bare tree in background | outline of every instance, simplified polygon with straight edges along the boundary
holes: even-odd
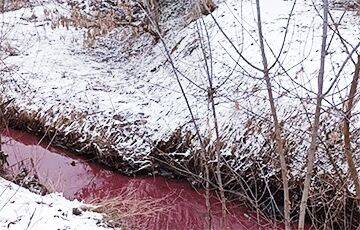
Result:
[[[285,229],[290,230],[290,203],[288,183],[288,171],[285,156],[284,146],[284,142],[281,136],[282,130],[281,126],[278,119],[276,106],[275,105],[272,87],[272,85],[269,74],[269,68],[265,50],[264,39],[262,29],[261,13],[261,9],[259,0],[256,0],[257,12],[257,19],[259,39],[263,65],[263,77],[266,83],[266,87],[268,95],[268,99],[270,104],[271,110],[271,114],[274,122],[276,146],[276,150],[280,158],[280,161],[282,178],[284,194],[284,207]]]
[[[219,128],[219,124],[216,111],[215,95],[216,91],[213,81],[214,76],[213,71],[213,61],[210,38],[206,25],[202,18],[198,24],[197,22],[197,28],[200,45],[203,57],[205,70],[208,83],[207,96],[207,100],[210,105],[210,109],[212,114],[216,138],[214,151],[217,159],[216,170],[216,178],[219,190],[220,195],[220,199],[222,207],[222,217],[220,221],[220,229],[224,229],[226,226],[226,217],[227,211],[226,204],[226,200],[223,183],[221,168],[222,163],[221,150],[220,152],[221,145],[220,140],[221,138]],[[202,33],[203,29],[205,34]],[[208,152],[207,155],[211,155]]]
[[[312,175],[314,167],[315,159],[315,155],[317,150],[318,142],[318,132],[320,124],[320,120],[322,101],[324,96],[323,93],[323,88],[325,68],[326,48],[327,44],[328,22],[329,5],[328,0],[323,0],[323,18],[322,39],[321,52],[320,65],[318,77],[318,90],[316,100],[315,115],[311,131],[311,138],[310,147],[308,153],[307,162],[307,166],[303,191],[300,207],[298,230],[304,230],[305,219],[307,204],[311,182]]]
[[[353,157],[351,147],[350,127],[350,123],[352,116],[352,111],[354,104],[354,99],[357,93],[357,90],[360,72],[360,55],[358,55],[358,60],[355,68],[355,72],[352,81],[349,94],[348,99],[345,103],[345,115],[343,124],[344,146],[344,150],[345,154],[348,164],[351,177],[356,189],[356,194],[358,202],[360,201],[360,183],[356,165],[354,160]]]
[[[212,228],[211,208],[210,199],[210,179],[208,162],[208,158],[205,144],[203,138],[200,133],[200,130],[198,125],[187,95],[184,88],[183,84],[180,78],[180,73],[176,66],[174,61],[171,55],[171,52],[168,47],[160,31],[159,24],[153,21],[152,16],[148,15],[150,22],[155,28],[165,52],[165,55],[170,64],[177,83],[180,89],[188,110],[191,118],[191,122],[193,123],[196,133],[197,138],[200,143],[201,149],[200,153],[202,161],[202,166],[204,171],[205,191],[205,202],[207,209],[207,226],[209,230],[213,229]]]

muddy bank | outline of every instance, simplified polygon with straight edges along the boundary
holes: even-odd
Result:
[[[18,173],[25,168],[32,174],[36,174],[41,184],[45,185],[50,191],[60,192],[70,199],[80,199],[90,203],[96,200],[117,199],[119,203],[129,199],[136,200],[158,200],[163,207],[167,207],[151,216],[145,218],[139,214],[133,218],[141,219],[147,223],[141,226],[150,229],[181,229],[200,229],[204,229],[206,212],[203,190],[196,191],[185,181],[166,179],[162,177],[129,177],[117,173],[70,152],[50,145],[49,142],[20,131],[10,130],[2,135],[3,143],[2,148],[8,155],[9,166],[5,167],[5,172],[9,175]],[[261,218],[260,225],[256,219],[256,215],[242,206],[229,201],[228,229],[261,229],[266,228],[281,229],[281,225],[268,222]],[[219,225],[221,215],[220,210],[221,205],[214,195],[212,199],[212,221],[215,228]]]

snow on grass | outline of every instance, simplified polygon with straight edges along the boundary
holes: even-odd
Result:
[[[41,196],[30,192],[30,191],[4,179],[0,178],[0,229],[19,230],[30,229],[69,230],[75,230],[110,229],[102,226],[102,214],[86,211],[79,213],[73,213],[73,209],[78,209],[84,207],[83,203],[76,201],[70,201],[58,194],[52,194]]]
[[[125,36],[120,29],[99,40],[96,47],[88,49],[82,48],[83,30],[61,28],[51,29],[51,25],[42,11],[57,8],[67,14],[66,6],[49,4],[7,13],[2,16],[2,39],[18,50],[18,55],[8,56],[3,52],[4,64],[9,72],[2,75],[6,84],[2,85],[6,97],[15,99],[14,103],[20,111],[35,112],[47,125],[62,133],[69,134],[76,132],[81,134],[80,140],[91,140],[97,144],[103,141],[116,151],[118,155],[135,167],[149,167],[152,163],[147,159],[154,142],[168,139],[178,127],[194,132],[189,113],[161,44],[150,47],[148,38]],[[263,157],[273,150],[271,143],[272,128],[264,81],[260,71],[255,70],[243,61],[210,16],[206,16],[203,21],[209,33],[213,62],[213,70],[217,109],[222,136],[228,144],[222,155],[233,160],[231,166],[244,171],[250,160],[260,159],[276,166],[276,157]],[[283,123],[286,137],[293,148],[291,166],[293,175],[300,175],[305,161],[304,155],[308,146],[308,132],[311,120],[304,114],[303,105],[311,112],[317,86],[316,79],[319,66],[322,22],[320,15],[322,5],[298,0],[291,19],[287,37],[280,60],[284,69],[277,65],[271,72],[280,119]],[[177,67],[182,74],[181,80],[203,135],[214,139],[212,119],[207,98],[208,85],[196,25],[203,22],[199,20],[184,28],[170,33],[164,37]],[[220,3],[213,15],[222,29],[241,53],[258,68],[262,66],[258,42],[255,5],[254,1],[227,0]],[[264,35],[268,46],[266,50],[270,64],[274,63],[282,45],[286,24],[294,1],[261,1]],[[345,67],[338,82],[325,99],[325,108],[330,108],[324,115],[323,125],[333,129],[342,117],[340,111],[332,108],[341,109],[340,100],[346,96],[348,90],[342,90],[351,80],[353,68],[350,61]],[[359,18],[355,13],[331,10],[336,23],[342,17],[340,24],[329,22],[329,26],[338,28],[343,38],[354,47],[359,40]],[[347,56],[339,37],[330,30],[329,39],[330,43],[327,56],[325,89],[329,87],[336,73]],[[105,148],[99,144],[100,159]],[[329,163],[324,155],[324,165]],[[329,170],[327,165],[324,170]]]

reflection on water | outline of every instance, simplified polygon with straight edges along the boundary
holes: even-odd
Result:
[[[203,193],[193,190],[187,182],[176,181],[167,179],[160,177],[128,177],[105,169],[101,166],[87,161],[61,149],[50,146],[44,142],[39,143],[41,140],[27,133],[11,130],[3,136],[3,149],[9,156],[8,161],[10,165],[7,169],[8,173],[19,171],[19,164],[28,168],[32,168],[32,172],[37,174],[41,183],[47,186],[50,190],[63,193],[66,198],[73,199],[79,199],[89,201],[102,199],[110,197],[127,196],[132,199],[137,199],[162,198],[163,203],[172,207],[165,212],[160,213],[146,223],[147,229],[204,229],[206,212],[205,202]],[[227,223],[229,225],[227,229],[274,229],[274,227],[264,223],[262,227],[254,224],[255,221],[245,214],[244,209],[237,207],[232,203]],[[221,206],[216,198],[212,198],[213,223],[216,229],[219,223],[221,215],[220,210]]]

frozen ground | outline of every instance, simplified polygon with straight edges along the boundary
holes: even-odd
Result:
[[[22,9],[2,15],[0,23],[3,49],[1,54],[3,71],[1,88],[5,99],[15,99],[9,106],[17,109],[18,114],[30,114],[50,132],[67,137],[76,134],[78,141],[86,143],[78,151],[86,150],[91,145],[101,160],[110,154],[113,162],[121,159],[136,169],[149,167],[152,163],[148,157],[157,141],[169,139],[176,129],[194,131],[186,105],[160,42],[152,47],[148,37],[134,37],[117,30],[98,41],[95,48],[83,48],[83,30],[63,27],[52,29],[51,24],[44,14],[55,9],[67,15],[67,7],[56,4],[47,4],[30,9]],[[205,35],[204,24],[209,34],[212,58],[212,70],[216,92],[217,111],[222,137],[225,141],[223,154],[236,170],[244,170],[254,161],[262,162],[270,168],[277,165],[277,157],[272,157],[271,122],[265,88],[261,72],[254,69],[241,59],[234,47],[257,67],[261,67],[261,57],[258,44],[254,1],[225,0],[218,3],[218,9],[212,14],[221,27],[221,31],[210,15],[180,30],[170,31],[164,38],[172,54],[176,67],[181,74],[181,80],[203,135],[214,140],[213,125],[207,96],[208,85],[197,30],[197,26],[202,26],[202,34]],[[281,49],[288,19],[294,1],[273,0],[261,1],[264,32],[267,48],[269,63],[273,63],[281,50],[280,61],[284,69],[277,64],[271,72],[280,119],[284,124],[285,134],[292,159],[289,163],[293,175],[300,176],[305,162],[304,155],[308,146],[308,132],[311,120],[304,113],[304,105],[311,112],[313,108],[320,54],[322,20],[317,10],[321,12],[321,6],[316,2],[315,6],[309,1],[298,1],[290,20],[286,41]],[[347,88],[353,73],[353,64],[349,61],[326,98],[322,134],[326,144],[329,132],[337,133],[339,121],[342,117],[340,99],[347,95]],[[330,20],[329,27],[338,28],[350,51],[359,41],[359,17],[352,11],[331,10],[335,23]],[[325,89],[330,86],[347,55],[339,36],[329,29],[329,45],[327,58]],[[319,172],[330,172],[332,167],[326,156],[320,152],[320,160],[324,165]],[[340,156],[337,163],[343,168],[343,160]],[[230,38],[234,46],[226,39],[222,31]],[[358,121],[353,127],[356,131],[359,127]],[[192,151],[187,151],[184,155],[190,156]]]
[[[51,194],[44,196],[37,195],[15,184],[0,178],[0,229],[19,230],[31,229],[36,230],[44,229],[55,230],[96,230],[100,229],[104,230],[110,228],[102,227],[102,215],[97,213],[86,211],[79,213],[73,213],[73,209],[77,209],[85,207],[84,204],[77,201],[71,201],[67,200],[59,194]]]

